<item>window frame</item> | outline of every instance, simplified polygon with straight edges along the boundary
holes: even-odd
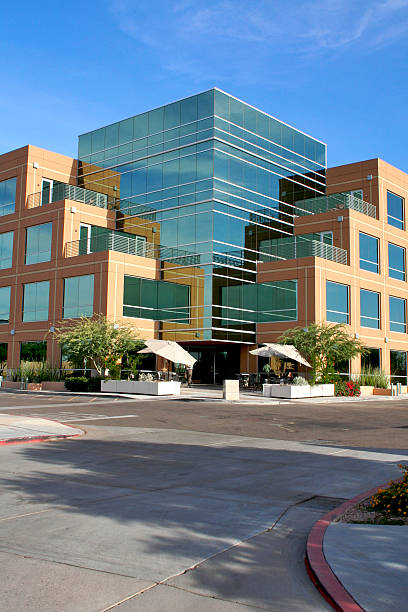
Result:
[[[392,226],[403,231],[405,230],[405,198],[394,192],[388,189],[386,190],[387,196],[387,223]],[[388,196],[389,194],[398,198],[401,200],[401,205],[402,219],[395,217],[389,213],[389,205]],[[391,223],[390,218],[398,222]]]
[[[41,321],[49,321],[49,313],[50,291],[50,280],[43,280],[45,281],[40,281],[29,283],[23,283],[22,310],[21,308],[22,316],[22,323],[31,323]],[[25,309],[26,295],[26,286],[40,285],[41,284],[43,285],[48,284],[48,292],[47,313],[46,318],[41,318],[25,319],[25,312],[29,313],[32,312],[36,313],[38,309],[36,308],[27,310]],[[35,304],[37,307],[37,299]]]
[[[396,333],[407,333],[407,299],[391,295],[389,295],[388,305],[389,309],[389,331]],[[391,321],[391,300],[399,300],[403,302],[404,310],[403,309],[404,315],[404,322],[398,321]],[[391,324],[403,327],[403,330],[399,329],[392,329]]]
[[[350,315],[350,286],[344,283],[340,283],[326,279],[326,319],[328,322],[341,323],[349,325],[351,320]],[[328,305],[328,301],[327,297],[328,293],[327,288],[328,290],[328,284],[341,286],[347,288],[347,313],[338,310],[338,311],[331,309],[329,311]],[[341,315],[347,315],[347,321],[342,321],[330,319],[328,316],[328,312],[335,313]]]
[[[41,263],[50,262],[52,259],[52,251],[53,229],[53,222],[51,221],[49,222],[25,227],[25,241],[24,264],[27,265],[33,265]],[[30,230],[39,230],[37,229],[45,226],[50,226],[50,236],[49,251],[43,251],[39,250],[35,252],[28,253],[27,249]],[[27,261],[27,256],[29,255],[32,257],[37,257],[42,253],[49,253],[49,257],[46,259],[41,259],[37,261]],[[40,240],[39,243],[40,246]]]

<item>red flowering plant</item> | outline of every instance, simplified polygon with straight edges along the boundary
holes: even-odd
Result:
[[[335,383],[335,395],[340,396],[359,397],[361,393],[360,386],[359,384],[353,381],[340,381]]]

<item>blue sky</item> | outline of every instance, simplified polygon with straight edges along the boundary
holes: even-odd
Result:
[[[408,173],[408,0],[148,0],[93,0],[54,3],[46,0],[39,3],[28,2],[10,3],[2,10],[0,124],[0,153],[29,143],[73,156],[77,154],[77,138],[79,134],[200,91],[216,86],[326,142],[330,166],[379,156]]]

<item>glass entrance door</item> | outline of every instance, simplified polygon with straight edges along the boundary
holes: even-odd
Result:
[[[80,234],[79,251],[79,255],[83,254],[87,254],[91,252],[91,225],[80,223]]]
[[[49,179],[44,179],[43,177],[42,181],[41,194],[41,206],[45,204],[48,204],[52,202],[53,192],[53,180]]]

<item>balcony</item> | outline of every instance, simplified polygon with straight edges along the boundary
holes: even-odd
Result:
[[[294,214],[298,216],[321,213],[330,210],[335,209],[339,210],[344,209],[351,209],[359,212],[376,219],[376,207],[372,204],[365,201],[349,193],[338,193],[336,194],[298,201],[294,210]]]
[[[31,208],[43,206],[48,204],[66,199],[87,204],[105,209],[113,208],[106,194],[101,193],[86,189],[69,184],[54,181],[51,185],[39,192],[31,194],[27,197],[27,208]]]
[[[260,255],[259,260],[263,262],[268,262],[309,257],[313,256],[323,258],[341,264],[347,265],[347,251],[338,247],[315,240],[301,239],[296,238],[276,240],[274,244],[265,244],[261,247],[263,251]]]
[[[111,250],[116,252],[143,257],[155,259],[172,263],[182,266],[192,266],[200,264],[200,256],[191,252],[175,248],[147,242],[144,237],[119,232],[102,228],[96,232],[93,227],[93,233],[90,238],[86,238],[70,242],[65,245],[65,257],[72,257]]]

